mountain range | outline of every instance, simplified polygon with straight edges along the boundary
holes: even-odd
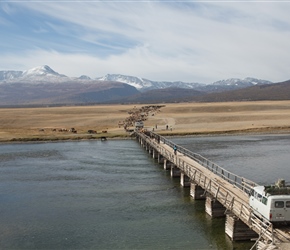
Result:
[[[87,76],[83,75],[79,77],[70,77],[55,71],[48,66],[44,65],[24,71],[17,71],[13,70],[5,71],[0,71],[0,106],[35,105],[61,105],[107,103],[130,103],[146,103],[186,101],[221,101],[227,96],[235,96],[229,92],[235,91],[239,93],[243,90],[251,89],[257,94],[257,90],[263,86],[276,86],[276,84],[269,81],[249,77],[244,79],[233,78],[219,81],[210,84],[206,84],[194,82],[188,82],[176,81],[172,82],[166,81],[154,81],[138,77],[115,74],[111,74],[93,79]]]

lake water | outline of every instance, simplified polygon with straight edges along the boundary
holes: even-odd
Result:
[[[211,219],[204,211],[204,201],[195,201],[190,198],[188,189],[181,188],[178,179],[172,179],[167,171],[147,154],[135,140],[110,140],[105,142],[93,141],[23,144],[0,144],[0,219],[0,249],[183,249],[249,249],[253,243],[232,243],[224,232],[224,219]],[[279,178],[290,180],[289,166],[290,158],[290,135],[256,135],[254,136],[232,136],[173,138],[171,140],[206,157],[222,167],[259,183],[273,183]]]

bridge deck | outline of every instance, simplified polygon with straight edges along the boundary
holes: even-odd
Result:
[[[226,190],[234,195],[235,199],[241,203],[247,204],[249,202],[249,198],[248,194],[238,188],[222,178],[211,171],[207,169],[197,162],[196,161],[177,151],[176,155],[176,159],[175,162],[180,162],[180,159],[181,160],[190,166],[191,166],[196,169],[210,180],[215,182]],[[172,150],[169,146],[161,142],[160,146],[169,151]]]

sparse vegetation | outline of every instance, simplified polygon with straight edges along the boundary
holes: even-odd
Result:
[[[125,138],[130,136],[124,129],[123,125],[125,120],[129,117],[132,110],[142,110],[145,105],[97,105],[95,106],[48,107],[46,108],[0,108],[0,141],[4,142],[11,141],[50,141],[65,140],[98,139],[105,135],[108,138]],[[164,135],[189,135],[206,134],[229,133],[252,132],[279,132],[290,133],[290,101],[260,101],[258,102],[234,102],[212,103],[185,103],[167,104],[146,117],[144,124],[146,129],[151,130]],[[77,133],[70,132],[71,127],[75,129]],[[88,133],[89,130],[95,131],[98,133]],[[67,131],[60,132],[59,129],[66,129]],[[107,131],[107,133],[102,133],[102,131]],[[156,107],[159,105],[151,105]]]

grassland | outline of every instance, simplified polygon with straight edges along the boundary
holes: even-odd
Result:
[[[165,135],[215,134],[220,133],[275,132],[290,133],[290,101],[260,101],[258,102],[236,102],[214,103],[181,103],[167,104],[157,112],[153,114],[149,114],[148,118],[145,122],[145,127],[149,130],[155,130],[155,132]],[[0,108],[0,142],[19,141],[71,140],[76,139],[97,139],[103,136],[111,138],[116,137],[120,137],[124,138],[129,136],[122,127],[117,124],[123,121],[129,116],[128,112],[134,107],[139,108],[146,105],[135,105],[107,105],[85,106],[50,107],[34,108]],[[68,130],[74,127],[78,133],[72,133],[68,131],[63,132],[59,132],[60,128]],[[89,134],[87,130],[95,130],[98,134]],[[107,131],[107,133],[102,133],[102,131]],[[165,128],[168,124],[168,130]]]

